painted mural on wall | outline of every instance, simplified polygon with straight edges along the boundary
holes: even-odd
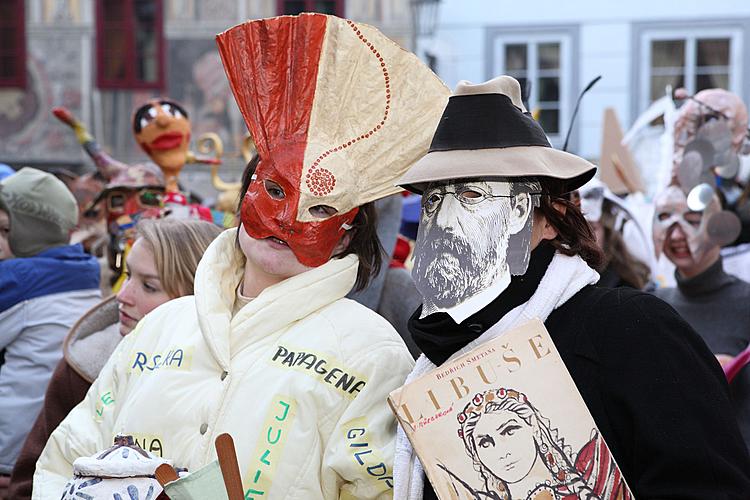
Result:
[[[191,116],[194,137],[198,137],[207,132],[213,132],[219,135],[230,157],[238,155],[240,143],[246,130],[232,100],[228,82],[213,39],[207,40],[176,40],[169,40],[169,54],[168,85],[170,96],[184,104]]]
[[[55,105],[63,105],[80,113],[82,103],[80,65],[80,36],[51,35],[53,36],[30,38],[28,42],[27,73],[27,89],[0,89],[0,157],[6,160],[20,161],[24,160],[67,159],[75,162],[81,159],[80,148],[73,137],[61,130],[49,111]]]

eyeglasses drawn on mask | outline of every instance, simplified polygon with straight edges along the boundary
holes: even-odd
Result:
[[[316,205],[309,208],[309,212],[314,218],[324,219],[328,218],[338,213],[338,210],[333,207],[326,205]],[[282,187],[273,181],[266,179],[263,182],[266,193],[274,200],[281,200],[285,199],[286,195]]]
[[[160,207],[162,204],[163,188],[143,188],[139,189],[119,188],[111,191],[107,194],[106,201],[108,211],[112,214],[124,212],[127,200],[135,193],[139,204],[142,208],[147,208]]]
[[[468,185],[466,186],[460,186],[450,189],[444,186],[429,190],[424,193],[422,199],[422,208],[425,213],[430,216],[436,212],[446,195],[453,195],[463,206],[473,206],[489,199],[502,198],[514,199],[518,194],[508,195],[494,195],[477,186]],[[529,192],[528,195],[541,195],[541,192]]]

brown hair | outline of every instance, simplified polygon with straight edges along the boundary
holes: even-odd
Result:
[[[604,261],[604,255],[597,243],[594,233],[577,205],[570,200],[565,189],[566,185],[563,180],[545,177],[538,177],[542,191],[540,205],[537,209],[556,230],[559,235],[550,242],[552,246],[562,254],[570,256],[578,255],[592,268],[599,269]]]
[[[360,291],[367,287],[371,279],[378,275],[382,266],[383,256],[385,252],[377,234],[377,214],[374,201],[360,206],[359,210],[352,223],[353,228],[349,230],[350,240],[346,248],[331,258],[340,258],[352,254],[358,255],[359,263],[357,276],[354,286],[354,291]],[[242,185],[237,210],[237,217],[239,217],[243,200],[249,186],[260,159],[257,153],[248,163],[242,175]],[[236,243],[239,247],[239,230],[236,239]]]
[[[609,266],[626,284],[638,289],[643,289],[649,281],[650,273],[649,267],[631,254],[628,250],[621,234],[615,227],[616,216],[612,209],[612,203],[605,199],[602,205],[602,214],[600,220],[603,231],[603,239],[602,243],[604,259],[598,271],[602,271]]]
[[[383,256],[385,252],[377,234],[378,217],[374,201],[361,206],[352,224],[353,228],[349,232],[351,238],[347,247],[341,252],[332,257],[340,258],[350,254],[356,254],[359,259],[359,266],[353,291],[360,291],[367,287],[371,279],[378,275],[382,266]]]
[[[208,245],[220,234],[221,228],[209,222],[198,220],[168,219],[142,219],[137,226],[137,238],[142,239],[148,244],[153,253],[159,278],[164,290],[170,298],[175,298],[193,294],[194,276],[199,262]]]

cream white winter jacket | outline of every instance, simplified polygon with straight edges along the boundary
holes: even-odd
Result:
[[[385,320],[359,304],[344,298],[356,279],[357,257],[339,258],[268,288],[232,317],[231,312],[245,260],[235,246],[235,230],[227,230],[210,246],[196,272],[195,295],[170,301],[152,312],[120,344],[81,404],[74,409],[52,435],[36,467],[33,499],[59,499],[66,480],[71,476],[73,460],[110,446],[117,433],[132,434],[141,446],[193,471],[216,459],[213,442],[217,435],[227,431],[234,437],[247,499],[281,499],[390,498],[392,494],[392,464],[396,424],[385,400],[390,391],[401,385],[414,363],[399,336]]]

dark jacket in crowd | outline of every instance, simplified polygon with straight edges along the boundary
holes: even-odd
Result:
[[[700,335],[714,354],[725,354],[734,356],[746,348],[750,340],[750,284],[724,271],[722,260],[720,257],[715,263],[703,272],[691,278],[684,278],[675,270],[676,287],[656,289],[653,293],[673,307]]]
[[[750,495],[750,459],[736,423],[724,375],[717,361],[697,334],[670,306],[648,294],[625,288],[613,290],[587,286],[551,315],[545,324],[593,417],[637,499],[747,499]]]
[[[636,499],[720,499],[747,500],[750,496],[750,458],[737,426],[724,374],[715,358],[695,331],[668,305],[654,296],[628,288],[611,289],[587,286],[550,314],[545,324],[563,360]],[[514,304],[525,302],[525,295],[531,296],[547,267],[535,249],[523,284],[516,278],[501,296],[484,309],[457,326],[446,314],[439,323],[429,325],[442,331],[443,337],[464,337],[464,345],[494,325]],[[430,359],[441,355],[439,346],[418,342]],[[426,337],[414,328],[426,325],[415,320],[415,314],[409,324],[417,339]],[[434,493],[426,482],[425,499],[434,498]],[[502,300],[507,291],[513,296]]]

